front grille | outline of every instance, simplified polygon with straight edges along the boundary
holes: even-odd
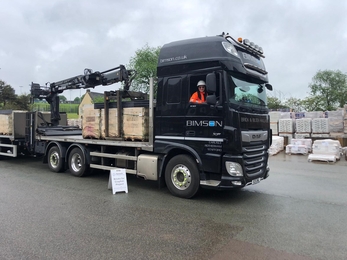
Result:
[[[267,164],[268,153],[267,152],[267,146],[265,145],[253,145],[248,144],[248,146],[243,146],[243,150],[244,170],[247,177],[252,178],[252,179],[258,177],[263,176],[265,172]]]

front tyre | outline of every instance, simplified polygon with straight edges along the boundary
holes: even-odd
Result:
[[[172,158],[169,162],[166,167],[165,174],[165,178],[166,184],[170,192],[174,195],[178,197],[185,198],[192,198],[196,194],[199,189],[200,184],[200,180],[198,168],[195,162],[190,156],[186,155],[179,155]]]
[[[63,158],[61,157],[61,153],[59,148],[56,146],[54,146],[50,148],[48,152],[48,166],[51,171],[56,172],[61,172],[65,170],[64,165]]]
[[[84,176],[87,169],[86,163],[86,159],[84,154],[81,149],[77,148],[75,148],[70,152],[69,157],[69,165],[70,173],[75,176],[78,177],[80,177]]]

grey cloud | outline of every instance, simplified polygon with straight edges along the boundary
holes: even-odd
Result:
[[[242,1],[231,1],[223,0],[210,2],[201,0],[157,1],[152,0],[123,2],[107,0],[91,1],[77,1],[59,0],[43,1],[35,0],[28,2],[11,0],[3,2],[0,14],[0,32],[2,36],[0,43],[0,78],[15,88],[17,92],[24,91],[29,92],[29,85],[32,81],[42,83],[59,80],[82,73],[85,68],[103,70],[122,64],[127,64],[136,51],[147,43],[154,47],[176,40],[218,34],[224,31],[235,37],[248,38],[263,47],[266,56],[265,63],[269,73],[269,77],[275,89],[286,97],[303,97],[307,95],[309,82],[318,70],[337,69],[347,73],[344,57],[347,53],[346,46],[347,32],[345,27],[347,23],[345,14],[347,10],[345,1],[329,1],[325,0],[307,1],[296,0],[292,1],[269,0],[259,1],[248,0]],[[102,87],[98,91],[103,92]]]

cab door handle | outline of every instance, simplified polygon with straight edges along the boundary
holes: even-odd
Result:
[[[186,131],[186,136],[195,136],[195,131]]]

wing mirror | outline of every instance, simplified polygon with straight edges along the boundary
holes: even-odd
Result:
[[[216,92],[216,77],[215,73],[211,73],[206,76],[206,86],[207,92],[214,93]]]

